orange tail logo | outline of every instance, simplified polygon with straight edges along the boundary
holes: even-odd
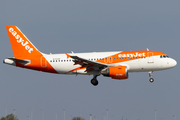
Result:
[[[8,34],[11,44],[15,58],[22,58],[22,56],[40,55],[40,53],[35,47],[28,39],[18,28],[19,27],[13,26],[6,26]]]
[[[39,51],[38,50],[28,39],[20,30],[18,27],[14,26],[6,26],[8,34],[12,48],[14,55],[15,58],[9,58],[8,60],[14,61],[16,64],[16,66],[26,68],[42,71],[47,72],[57,73],[57,72],[46,59],[43,54]],[[29,64],[26,64],[27,62]],[[23,64],[24,62],[25,64]]]

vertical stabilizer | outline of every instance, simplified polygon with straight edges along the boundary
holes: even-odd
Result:
[[[15,58],[22,58],[23,60],[24,56],[28,57],[27,56],[31,57],[29,56],[34,56],[41,55],[41,54],[38,50],[28,39],[20,30],[18,27],[14,26],[6,26],[8,34],[12,48],[14,55]]]
[[[44,56],[46,54],[43,54],[39,51],[38,50],[28,39],[20,30],[18,27],[14,26],[6,26],[8,34],[12,48],[14,54],[14,58],[8,58],[3,61],[5,63],[10,65],[14,65],[19,67],[31,69],[41,71],[55,73],[57,73],[57,71],[55,70]]]

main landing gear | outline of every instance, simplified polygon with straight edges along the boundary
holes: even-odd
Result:
[[[153,71],[151,71],[149,72],[149,76],[150,78],[149,80],[152,84],[154,82],[154,78],[153,80],[152,75]]]
[[[98,84],[97,76],[99,76],[99,73],[97,74],[98,73],[94,74],[94,76],[92,80],[91,79],[91,83],[95,86],[99,85]]]
[[[99,82],[98,83],[97,76],[101,75],[100,74],[99,70],[94,70],[93,73],[93,79],[91,80],[91,84],[94,84],[92,85],[97,86]]]

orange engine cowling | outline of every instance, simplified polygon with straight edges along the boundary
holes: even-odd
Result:
[[[113,67],[108,67],[102,70],[101,73],[101,74],[105,76],[110,77],[113,79],[127,79],[128,78],[128,74],[126,66],[117,66]]]

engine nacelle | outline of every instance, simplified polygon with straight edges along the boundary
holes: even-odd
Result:
[[[101,74],[105,76],[110,77],[113,79],[127,79],[128,78],[128,74],[126,66],[116,66],[112,67],[108,67],[102,70],[101,73]]]

